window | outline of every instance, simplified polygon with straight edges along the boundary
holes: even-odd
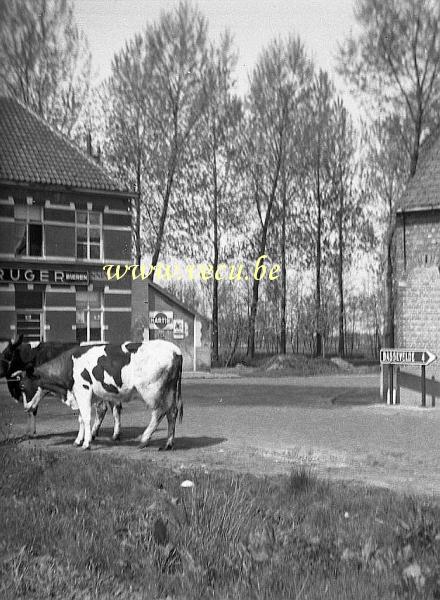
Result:
[[[97,212],[87,211],[77,211],[76,216],[76,238],[77,258],[84,259],[101,259],[101,241],[102,237],[101,214]]]
[[[42,256],[43,237],[41,211],[41,207],[33,205],[16,205],[14,208],[15,222],[15,256]]]
[[[99,341],[103,341],[103,317],[102,296],[100,292],[94,291],[77,291],[76,296],[76,330],[77,342]]]
[[[43,334],[44,328],[42,327],[43,313],[43,295],[42,291],[34,290],[28,290],[21,286],[16,286],[15,292],[16,322],[16,331],[17,335],[23,334],[25,342],[40,341],[43,339]]]

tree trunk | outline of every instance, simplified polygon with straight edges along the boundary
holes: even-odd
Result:
[[[386,347],[393,348],[395,343],[394,314],[394,281],[393,258],[393,240],[395,229],[395,219],[393,216],[392,218],[386,240],[386,287],[385,291],[386,297],[386,309],[385,322],[384,341]]]
[[[281,251],[281,276],[282,280],[281,297],[281,321],[280,344],[280,353],[285,355],[287,350],[286,337],[286,300],[287,292],[286,269],[286,207],[287,201],[286,197],[287,193],[286,186],[286,180],[285,173],[283,173],[282,207],[282,228]]]
[[[141,254],[141,170],[140,161],[139,159],[137,164],[136,179],[136,183],[137,195],[135,203],[136,205],[136,221],[135,225],[136,231],[135,247],[136,257],[136,263],[140,266],[142,257]]]
[[[256,319],[259,295],[259,288],[260,280],[254,277],[252,287],[252,297],[249,320],[247,351],[247,357],[250,359],[255,357],[255,331]],[[275,175],[263,225],[261,242],[259,249],[259,257],[265,254],[268,229],[272,207],[274,202],[277,188],[281,162],[281,158],[278,158]]]
[[[420,142],[422,130],[422,125],[423,113],[421,103],[421,97],[419,94],[418,101],[418,110],[417,117],[414,124],[415,125],[414,140],[410,158],[410,178],[412,178],[415,174],[419,156]]]
[[[249,320],[249,328],[247,350],[247,354],[248,358],[253,358],[255,355],[255,329],[257,309],[258,304],[259,290],[259,281],[254,279],[252,289],[252,297]]]
[[[213,177],[213,227],[214,231],[213,250],[213,268],[214,272],[213,283],[212,316],[211,359],[213,365],[217,365],[219,358],[219,343],[218,320],[218,281],[215,276],[218,266],[219,256],[218,221],[218,186],[217,173],[216,150],[216,129],[214,123],[213,130],[213,169],[212,173]]]
[[[340,189],[340,197],[338,221],[338,242],[339,246],[338,269],[338,280],[339,302],[339,328],[338,351],[338,355],[343,358],[345,353],[344,324],[344,302],[343,279],[343,221],[344,199],[344,190],[341,176]]]
[[[320,175],[320,157],[319,159],[317,173],[317,181],[316,196],[318,212],[317,219],[317,229],[316,252],[316,291],[315,314],[316,340],[316,344],[315,355],[319,358],[322,354],[322,343],[321,320],[321,229],[322,225],[321,204]]]
[[[165,192],[163,198],[163,205],[160,218],[158,232],[151,264],[154,268],[157,265],[160,255],[164,232],[170,197],[171,195],[173,183],[177,162],[177,148],[175,147],[172,154],[169,167]],[[155,271],[153,271],[152,278],[154,280]]]

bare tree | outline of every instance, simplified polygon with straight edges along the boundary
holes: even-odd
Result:
[[[331,224],[330,243],[330,254],[332,258],[332,267],[337,273],[338,307],[338,356],[343,356],[345,352],[345,328],[344,275],[346,268],[350,266],[356,250],[369,250],[373,247],[375,240],[373,228],[366,213],[369,197],[366,191],[366,187],[363,162],[353,124],[341,99],[337,98],[333,103],[331,116],[329,149],[327,161],[327,169],[331,185],[330,192],[331,193],[329,219]]]
[[[231,194],[231,183],[235,181],[232,173],[234,165],[236,139],[242,114],[241,101],[232,93],[233,83],[232,75],[236,60],[236,55],[233,49],[231,36],[226,32],[222,37],[218,47],[211,47],[206,83],[207,109],[202,122],[201,134],[203,142],[201,159],[206,164],[209,175],[206,188],[209,192],[208,204],[212,226],[212,236],[213,272],[216,273],[221,259],[221,243],[222,231],[233,229],[237,215]],[[216,363],[219,359],[218,293],[219,281],[214,275],[212,282],[212,362]]]
[[[186,2],[180,4],[175,11],[163,13],[158,24],[148,28],[145,34],[146,52],[146,62],[150,76],[147,96],[148,108],[148,125],[154,139],[148,172],[149,186],[154,206],[154,199],[159,200],[155,205],[158,216],[155,220],[155,238],[152,248],[152,264],[157,265],[163,243],[166,221],[174,185],[186,151],[191,149],[197,124],[206,109],[207,103],[205,84],[205,73],[208,61],[207,22],[197,9]]]
[[[157,265],[164,243],[166,225],[172,198],[178,185],[184,185],[194,150],[197,125],[206,110],[207,100],[205,83],[208,58],[207,23],[200,13],[187,2],[181,2],[175,10],[162,13],[158,23],[146,27],[144,33],[136,35],[114,59],[111,77],[107,83],[108,99],[107,135],[113,149],[111,162],[123,178],[133,181],[138,192],[138,200],[135,208],[136,224],[135,236],[137,261],[146,250],[152,253],[152,265]]]
[[[420,147],[424,135],[433,130],[439,120],[440,80],[440,6],[437,0],[401,0],[397,1],[369,0],[359,0],[355,14],[362,32],[355,38],[352,34],[340,49],[339,66],[341,72],[373,106],[399,118],[399,135],[409,157],[409,177],[413,176],[416,170]]]
[[[50,123],[70,137],[74,137],[74,129],[89,92],[91,57],[86,39],[75,23],[72,2],[68,0],[60,0],[53,2],[46,0],[14,0],[14,2],[0,2],[0,92],[16,97]]]
[[[297,104],[303,99],[305,89],[311,78],[311,65],[305,54],[303,46],[299,39],[290,38],[285,44],[280,41],[273,42],[263,52],[252,75],[250,92],[247,99],[248,117],[248,126],[245,152],[251,191],[258,216],[258,232],[255,245],[258,257],[265,255],[268,234],[272,216],[272,210],[276,200],[282,166],[286,151],[287,141],[294,117]],[[252,299],[250,311],[247,351],[248,357],[253,357],[255,352],[255,328],[259,295],[259,278],[254,278],[252,285]]]
[[[323,260],[328,240],[327,232],[328,222],[325,215],[330,199],[330,187],[331,183],[328,174],[327,165],[329,158],[331,135],[331,113],[334,94],[334,86],[330,80],[327,73],[321,70],[315,78],[310,97],[309,110],[309,117],[307,121],[307,129],[304,134],[303,159],[305,163],[305,174],[302,185],[308,201],[305,207],[305,215],[308,221],[304,222],[304,230],[314,241],[314,246],[310,245],[310,261],[315,267],[315,352],[316,356],[321,356],[323,352],[322,340],[323,336],[322,327],[323,323],[322,314],[322,272]]]
[[[148,130],[148,104],[147,95],[151,72],[148,68],[149,64],[146,60],[146,50],[144,41],[141,35],[136,35],[131,41],[127,42],[125,48],[115,55],[112,64],[112,73],[104,87],[103,108],[105,115],[105,156],[107,163],[118,178],[138,192],[133,209],[134,217],[134,241],[136,261],[140,264],[143,250],[141,233],[142,213],[148,201],[143,189],[143,184],[153,142]]]
[[[385,279],[385,343],[388,347],[394,347],[394,315],[395,309],[394,286],[394,246],[393,242],[396,224],[396,201],[404,191],[409,159],[401,143],[398,133],[400,126],[398,117],[389,117],[382,120],[377,120],[371,125],[364,125],[364,139],[367,150],[366,163],[367,186],[366,191],[377,207],[386,224],[383,241],[385,263],[384,267]]]

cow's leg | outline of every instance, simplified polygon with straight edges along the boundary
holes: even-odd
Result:
[[[27,411],[35,410],[38,406],[38,405],[41,400],[46,394],[48,392],[44,391],[41,387],[38,387],[37,391],[31,400],[28,403],[26,394],[22,391],[23,408]]]
[[[120,418],[122,407],[120,403],[116,403],[112,405],[112,409],[114,421],[114,429],[112,437],[112,440],[115,441],[120,440]]]
[[[91,410],[92,390],[74,389],[73,392],[83,421],[84,431],[84,441],[82,447],[85,451],[90,448],[91,440]]]
[[[147,428],[146,428],[141,436],[139,448],[143,448],[147,446],[150,439],[153,434],[156,430],[159,424],[165,415],[162,409],[153,409],[151,419],[149,424]]]
[[[38,405],[36,408],[32,409],[28,412],[28,430],[29,436],[36,437],[36,418],[38,407]]]
[[[28,416],[27,429],[27,435],[30,437],[36,437],[36,422],[35,418],[37,413],[38,408],[38,404],[41,399],[45,394],[41,388],[38,389],[34,397],[31,401],[27,402],[26,394],[23,391],[22,395],[23,405]]]
[[[79,427],[79,431],[77,437],[74,442],[75,447],[76,446],[80,446],[82,443],[84,439],[84,423],[80,412],[78,416]]]
[[[100,427],[101,427],[102,423],[107,411],[107,406],[106,402],[102,401],[98,401],[95,406],[96,414],[91,434],[93,440],[98,435]]]
[[[178,411],[177,407],[175,404],[166,412],[168,423],[168,435],[166,444],[164,447],[160,447],[159,450],[172,450],[173,448],[175,433],[175,427]]]

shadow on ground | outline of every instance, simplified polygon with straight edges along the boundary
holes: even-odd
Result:
[[[331,402],[333,406],[349,406],[370,405],[380,403],[382,402],[379,391],[374,389],[350,388],[349,390],[342,393],[333,398]]]
[[[188,398],[185,403],[190,406],[194,405],[202,407],[207,407],[219,405],[239,407],[245,406],[287,407],[331,408],[330,400],[334,394],[345,392],[345,388],[331,389],[324,387],[318,387],[310,388],[305,385],[278,385],[274,386],[249,384],[240,383],[239,386],[228,385],[209,387],[202,384],[190,388],[186,394]]]
[[[100,448],[107,448],[111,447],[120,448],[137,448],[139,445],[139,437],[146,428],[136,427],[127,427],[121,434],[121,438],[118,442],[111,439],[112,429],[103,429],[100,434],[92,443],[93,447]],[[227,438],[223,437],[195,436],[181,436],[176,435],[174,446],[174,450],[189,450],[206,448],[220,444],[227,441]],[[50,440],[52,446],[72,446],[73,442],[77,435],[77,430],[73,430],[60,433],[37,435],[35,440]],[[155,437],[149,442],[148,447],[159,449],[165,445],[166,441],[166,429],[162,428],[165,434]]]

